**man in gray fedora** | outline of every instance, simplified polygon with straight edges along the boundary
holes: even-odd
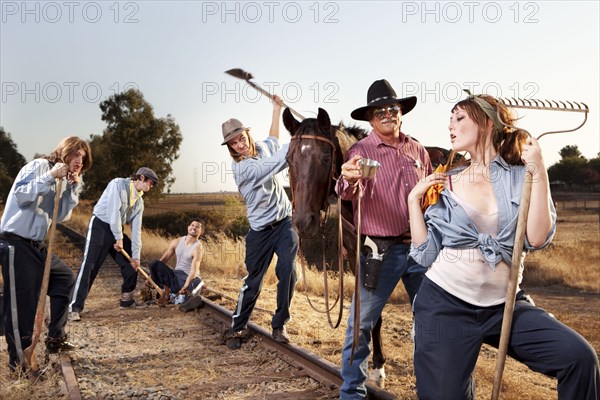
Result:
[[[248,273],[240,290],[236,308],[233,313],[231,330],[226,332],[224,339],[229,349],[238,349],[247,337],[246,327],[261,291],[263,278],[274,255],[277,254],[276,275],[279,281],[277,288],[277,308],[271,322],[273,339],[285,343],[290,341],[285,325],[290,319],[290,306],[296,283],[295,261],[298,248],[298,235],[292,228],[291,214],[292,210],[291,204],[277,175],[287,167],[286,157],[288,144],[281,146],[279,142],[279,129],[282,101],[274,95],[271,126],[268,138],[263,141],[255,142],[250,134],[250,128],[244,126],[241,121],[232,118],[222,123],[223,145],[226,145],[233,160],[232,167],[236,184],[246,203],[250,229],[246,237],[246,250],[245,265]]]

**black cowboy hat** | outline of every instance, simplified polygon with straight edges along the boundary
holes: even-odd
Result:
[[[368,121],[367,112],[370,108],[375,108],[390,104],[399,104],[402,111],[402,115],[405,115],[415,107],[417,100],[418,99],[414,96],[398,99],[396,93],[387,80],[384,79],[375,81],[369,88],[367,95],[367,105],[356,109],[351,113],[351,117],[357,120]]]

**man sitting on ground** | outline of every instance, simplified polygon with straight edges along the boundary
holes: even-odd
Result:
[[[199,290],[204,284],[199,274],[200,266],[204,251],[199,238],[203,232],[203,225],[197,220],[192,220],[187,229],[187,235],[174,239],[159,260],[152,261],[149,266],[152,280],[160,287],[164,289],[168,287],[171,293],[184,295],[197,289]],[[174,254],[176,257],[176,264],[175,268],[169,267],[166,263]]]

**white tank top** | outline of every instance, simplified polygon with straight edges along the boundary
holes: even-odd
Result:
[[[470,304],[485,307],[501,304],[505,301],[506,291],[510,269],[510,265],[503,261],[497,264],[495,271],[491,269],[478,248],[443,248],[438,257],[425,275],[430,279],[449,293]],[[497,236],[499,230],[498,223],[498,211],[492,214],[486,215],[475,209],[451,191],[449,191],[452,198],[461,205],[480,233],[487,233],[493,237]],[[522,275],[518,281],[521,282]]]
[[[186,237],[181,237],[175,251],[177,260],[175,270],[179,270],[184,271],[188,276],[191,271],[192,260],[192,256],[193,252],[197,246],[201,244],[199,240],[188,246],[186,244],[187,235]]]

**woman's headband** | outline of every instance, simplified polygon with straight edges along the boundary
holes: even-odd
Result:
[[[492,121],[494,125],[500,132],[504,132],[504,124],[499,120],[497,112],[495,108],[489,103],[479,95],[473,95],[469,89],[463,89],[468,95],[467,99],[475,102]]]

